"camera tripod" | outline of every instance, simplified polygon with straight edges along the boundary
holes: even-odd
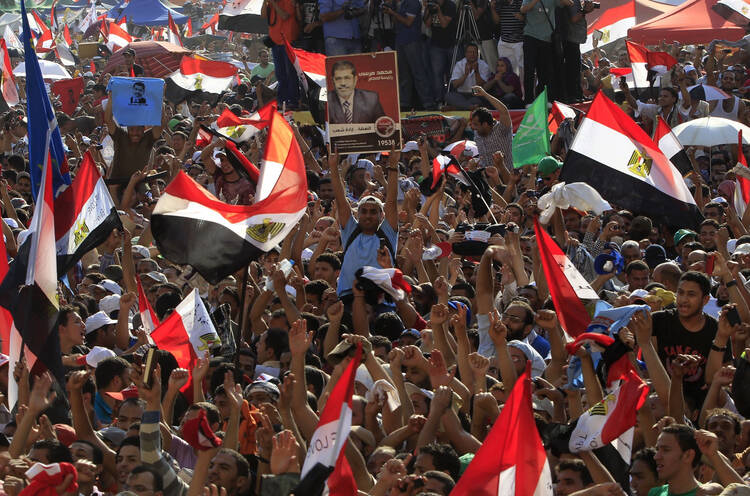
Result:
[[[470,0],[464,0],[461,6],[456,30],[455,43],[449,71],[450,75],[454,67],[457,61],[459,48],[463,49],[466,43],[470,41],[475,43],[479,50],[480,58],[485,59],[479,33],[478,27],[470,4]],[[451,91],[450,76],[444,98]]]

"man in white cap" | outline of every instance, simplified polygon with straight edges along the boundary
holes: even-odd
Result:
[[[86,345],[90,347],[99,346],[113,350],[117,355],[122,354],[135,344],[129,333],[128,324],[128,315],[131,307],[136,303],[137,299],[133,293],[127,293],[119,299],[119,312],[117,320],[112,319],[105,311],[100,311],[90,316],[86,319],[85,330]]]

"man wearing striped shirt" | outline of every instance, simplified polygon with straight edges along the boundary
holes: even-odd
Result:
[[[483,168],[493,164],[493,154],[499,150],[504,154],[506,167],[512,170],[513,165],[512,152],[512,123],[508,109],[501,101],[491,95],[480,86],[474,86],[472,90],[474,94],[485,99],[499,112],[499,118],[495,120],[490,110],[484,107],[478,108],[471,113],[471,126],[475,134],[474,138],[479,152],[479,165]]]

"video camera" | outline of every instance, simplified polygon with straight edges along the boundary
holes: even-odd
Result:
[[[464,240],[456,243],[452,243],[452,252],[462,256],[471,256],[480,257],[488,247],[490,237],[496,234],[504,237],[508,229],[505,224],[477,223],[473,225],[462,223],[457,225],[454,232],[464,234]],[[514,227],[512,232],[517,232],[518,228]]]

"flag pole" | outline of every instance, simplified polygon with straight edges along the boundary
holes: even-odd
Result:
[[[247,320],[246,316],[247,312],[245,308],[246,292],[247,288],[248,276],[251,261],[244,268],[241,284],[240,303],[240,307],[241,311],[240,316],[240,320],[235,337],[235,341],[236,349],[234,361],[235,361],[235,366],[239,368],[239,350],[240,350],[244,332],[244,327]]]
[[[488,210],[488,212],[496,225],[498,222],[497,220],[483,196],[471,177],[467,173],[461,165],[462,164],[458,164],[458,168],[463,174],[465,178],[469,181],[471,186],[475,191],[482,201]]]

